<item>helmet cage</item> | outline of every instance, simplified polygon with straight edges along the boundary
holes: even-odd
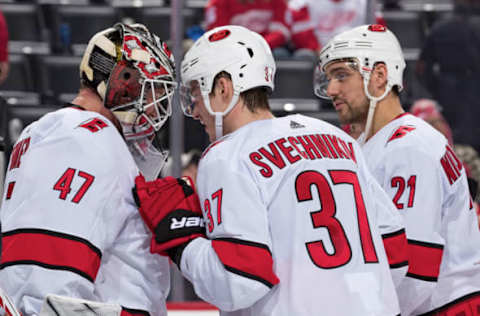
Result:
[[[171,102],[177,84],[175,80],[175,70],[173,57],[166,44],[144,26],[140,24],[126,25],[118,22],[113,27],[100,32],[93,36],[88,44],[80,66],[80,76],[85,85],[95,90],[104,102],[104,106],[112,111],[121,123],[126,142],[139,168],[149,180],[156,178],[169,153],[159,147],[156,140],[158,132],[172,113]]]
[[[176,86],[173,58],[167,46],[155,35],[149,32],[147,28],[140,24],[126,25],[118,22],[114,27],[96,34],[90,41],[80,67],[81,78],[96,90],[104,102],[104,105],[115,113],[122,112],[136,112],[138,117],[146,113],[145,120],[152,127],[154,131],[158,131],[172,113],[171,106],[172,97]],[[126,122],[121,121],[126,117],[131,117],[131,115],[119,115],[119,119],[122,124],[132,124],[131,118]],[[131,131],[136,129],[143,130],[142,126],[138,126]]]

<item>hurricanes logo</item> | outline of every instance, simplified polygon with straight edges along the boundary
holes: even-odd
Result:
[[[209,39],[210,42],[213,42],[221,40],[229,36],[231,32],[227,29],[223,30],[221,30],[214,33],[210,35],[208,39]]]

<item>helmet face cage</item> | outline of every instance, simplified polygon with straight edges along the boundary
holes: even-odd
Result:
[[[127,129],[127,133],[144,133],[144,121],[148,122],[154,131],[158,131],[171,113],[171,104],[172,96],[176,87],[174,63],[171,53],[165,43],[160,40],[157,36],[149,32],[147,28],[140,24],[126,25],[118,22],[114,27],[96,34],[90,41],[80,67],[82,78],[97,91],[104,101],[104,105],[115,113],[122,112],[135,112],[138,117],[143,116],[144,120],[136,119],[142,125]],[[123,115],[119,118],[121,123],[132,124],[131,115],[129,121],[122,123]]]
[[[161,168],[168,153],[157,146],[156,134],[161,128],[172,113],[171,102],[177,84],[175,80],[175,70],[173,57],[166,44],[144,26],[140,24],[127,25],[119,23],[113,27],[98,33],[90,40],[80,66],[80,75],[85,84],[97,91],[104,102],[105,107],[111,110],[120,121],[127,144],[138,166],[147,178],[155,178],[157,169]],[[152,173],[141,167],[146,166]]]
[[[153,128],[153,131],[159,131],[172,112],[171,105],[172,98],[176,85],[174,77],[174,70],[173,57],[165,44],[155,35],[151,33],[141,25],[134,25],[130,27],[121,24],[123,31],[122,55],[124,59],[128,60],[132,67],[138,71],[141,88],[138,95],[136,101],[130,109],[124,105],[113,105],[112,111],[124,110],[131,111],[136,111],[139,117],[133,126],[133,133],[145,133],[145,122]],[[128,137],[131,135],[124,135]]]

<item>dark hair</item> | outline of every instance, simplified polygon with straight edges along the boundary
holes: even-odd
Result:
[[[255,87],[240,93],[240,97],[243,101],[247,108],[254,114],[257,110],[266,110],[270,111],[270,108],[268,100],[269,94],[269,88],[261,86],[259,87]],[[231,75],[224,71],[222,71],[216,75],[214,79],[213,86],[214,88],[220,78],[228,78],[231,82]],[[211,93],[214,94],[214,92]]]

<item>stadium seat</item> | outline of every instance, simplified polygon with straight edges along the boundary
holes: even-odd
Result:
[[[16,91],[1,91],[0,89],[0,97],[3,97],[9,105],[14,105],[19,104],[33,106],[40,105],[41,101],[40,94],[36,92]]]
[[[29,61],[27,56],[23,54],[10,54],[9,57],[10,68],[8,76],[5,82],[0,86],[0,90],[15,91],[34,91],[32,72]]]
[[[288,112],[295,113],[314,112],[320,110],[320,101],[316,98],[310,99],[300,98],[302,99],[282,98],[271,98],[269,101],[270,107],[273,112]]]
[[[409,11],[385,11],[383,14],[385,20],[388,28],[397,36],[403,49],[421,48],[423,42],[425,37],[425,32],[426,26],[423,21],[421,12]]]
[[[275,78],[275,88],[271,98],[299,98],[314,99],[315,97],[313,93],[313,75],[314,65],[312,61],[288,60],[276,60],[277,68]]]
[[[404,50],[404,55],[406,63],[406,68],[404,72],[404,91],[400,95],[402,103],[407,110],[412,103],[416,100],[420,98],[431,98],[430,94],[420,81],[416,73],[416,65],[418,58],[419,50]]]
[[[6,141],[7,133],[7,126],[8,122],[7,118],[8,108],[6,101],[4,98],[0,97],[0,152],[1,152],[5,151],[6,147],[6,145],[7,139]],[[2,172],[2,174],[4,170],[1,170],[0,172]]]
[[[145,7],[140,10],[140,13],[138,19],[139,22],[145,24],[149,30],[158,35],[161,39],[166,40],[170,39],[171,29],[170,27],[172,11],[170,7]],[[191,26],[196,23],[195,10],[188,8],[184,8],[182,11],[183,20],[184,24],[184,32]]]
[[[49,53],[48,33],[39,5],[32,3],[0,3],[0,9],[4,15],[8,26],[9,36],[9,51],[15,53],[37,53]]]
[[[101,30],[105,29],[112,26],[119,21],[119,15],[115,8],[110,6],[86,5],[57,5],[52,7],[52,27],[54,52],[61,51],[65,53],[69,45],[75,46],[78,45],[86,45],[92,36]],[[73,46],[73,50],[77,49]]]
[[[34,41],[39,42],[44,40],[44,33],[41,32],[45,27],[41,16],[39,7],[37,4],[29,3],[21,3],[23,4],[16,3],[8,4],[2,3],[0,5],[0,9],[4,15],[8,26],[9,34],[9,39],[12,41]]]
[[[43,102],[61,103],[60,98],[61,100],[63,94],[73,94],[79,91],[79,67],[81,60],[81,56],[58,56],[50,55],[48,56],[38,56],[36,67],[37,78],[36,79],[38,90],[43,96],[45,101]]]

